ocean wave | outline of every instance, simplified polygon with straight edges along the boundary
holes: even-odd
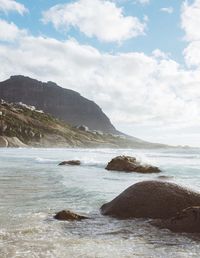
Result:
[[[165,154],[167,155],[163,154],[147,154],[148,157],[155,158],[171,158],[178,159],[176,158],[181,159],[199,159],[200,157],[200,155],[191,155],[187,154],[189,155],[175,154]]]
[[[115,181],[123,181],[122,178],[115,178],[103,177],[104,180]],[[124,181],[125,181],[125,180],[124,179]]]
[[[38,157],[37,156],[34,160],[38,163],[43,163],[44,164],[49,163],[47,164],[51,163],[53,164],[56,163],[60,162],[57,160],[44,158]]]
[[[81,163],[83,166],[96,167],[101,168],[105,168],[106,164],[106,162],[93,160],[85,160],[81,161]]]

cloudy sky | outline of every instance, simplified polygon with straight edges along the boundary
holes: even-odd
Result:
[[[1,81],[15,74],[21,74],[45,81],[54,81],[63,87],[78,91],[84,96],[95,101],[109,117],[114,125],[120,130],[137,137],[150,141],[186,145],[200,146],[200,0],[161,0],[34,0],[0,0],[0,77]]]

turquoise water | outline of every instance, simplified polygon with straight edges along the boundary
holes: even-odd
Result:
[[[134,173],[127,174],[122,172],[108,172],[104,168],[108,161],[117,155],[126,154],[134,156],[143,161],[160,167],[164,171],[160,175],[169,176],[171,181],[191,188],[200,192],[200,149],[138,150],[84,149],[0,149],[0,258],[56,257],[62,258],[67,257],[109,257],[113,258],[126,257],[199,257],[200,249],[200,240],[194,235],[176,234],[166,230],[160,230],[149,225],[147,221],[142,219],[121,221],[112,218],[104,217],[99,213],[99,207],[104,203],[112,199],[129,186],[137,182],[150,179],[158,179],[158,174],[152,174],[146,175]],[[87,215],[92,218],[81,222],[62,222],[52,219],[55,212],[63,209],[68,209]],[[79,159],[82,163],[81,167],[63,166],[57,166],[59,162],[70,159]]]

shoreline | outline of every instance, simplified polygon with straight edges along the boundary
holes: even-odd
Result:
[[[1,212],[1,219],[2,223],[1,236],[3,244],[2,253],[9,257],[18,252],[22,258],[28,258],[34,255],[43,258],[48,257],[47,252],[54,257],[77,257],[81,256],[88,257],[109,257],[113,258],[120,257],[158,257],[168,258],[177,257],[176,253],[185,254],[181,257],[197,257],[200,251],[199,241],[195,242],[186,235],[174,234],[167,230],[163,230],[149,224],[146,219],[119,220],[100,215],[99,206],[112,200],[128,187],[138,182],[146,180],[155,180],[158,174],[148,174],[108,172],[104,168],[110,158],[122,153],[129,155],[134,154],[146,162],[157,165],[163,169],[163,175],[171,177],[167,180],[199,192],[200,187],[199,180],[199,151],[179,151],[179,155],[177,155],[178,150],[127,150],[121,151],[115,150],[109,151],[77,149],[64,150],[44,149],[31,149],[24,148],[17,150],[13,148],[0,150],[1,168],[1,184],[0,191],[2,195]],[[68,209],[92,218],[81,222],[63,222],[57,221],[52,218],[55,213],[64,209]],[[73,158],[80,159],[83,163],[82,167],[57,166],[58,161]],[[28,251],[32,253],[27,255]]]
[[[42,143],[40,142],[36,142],[28,144],[26,144],[21,141],[16,137],[0,136],[0,148],[46,148],[48,149],[55,148],[80,149],[128,149],[144,149],[148,150],[171,149],[200,149],[200,147],[184,146],[171,146],[159,144],[155,144],[155,147],[153,144],[145,146],[141,145],[131,146],[122,146],[114,144],[109,143],[102,143],[98,144],[93,142],[91,142],[87,145],[86,143],[83,147],[83,144],[79,146],[70,145],[63,142],[47,141]]]

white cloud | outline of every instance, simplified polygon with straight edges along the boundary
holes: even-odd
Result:
[[[146,4],[150,3],[150,0],[137,0],[135,1],[141,4]]]
[[[121,41],[129,39],[136,36],[144,34],[145,27],[145,23],[140,21],[137,17],[129,16],[124,16],[122,8],[117,7],[115,3],[107,0],[80,0],[75,2],[66,4],[59,5],[55,5],[45,12],[43,14],[43,21],[46,23],[51,22],[56,29],[62,29],[67,30],[71,27],[77,28],[88,37],[95,37],[102,41],[108,42]]]
[[[145,5],[150,3],[150,0],[108,0],[111,1],[121,4],[127,3],[140,4]]]
[[[200,25],[200,0],[196,0],[191,4],[189,4],[188,1],[185,1],[182,6],[181,20],[182,24],[182,28],[184,29],[185,33],[185,39],[188,41],[193,41],[200,40],[200,29],[199,31]]]
[[[36,37],[32,36],[16,27],[15,41],[8,44],[0,42],[0,61],[1,65],[0,76],[0,80],[7,79],[10,75],[17,74],[23,74],[44,81],[54,81],[63,87],[70,88],[79,92],[84,96],[93,100],[101,106],[104,111],[119,128],[126,128],[131,127],[133,131],[129,133],[134,134],[134,127],[139,132],[137,136],[145,135],[150,137],[154,134],[155,140],[158,135],[157,130],[166,130],[165,133],[169,132],[172,127],[175,132],[181,128],[190,127],[200,127],[200,70],[183,69],[178,63],[171,59],[169,55],[157,49],[153,52],[151,56],[136,52],[112,54],[101,52],[95,48],[88,45],[81,45],[74,39],[70,39],[63,42],[52,38]]]
[[[185,48],[183,52],[186,63],[189,67],[191,67],[195,66],[200,67],[200,41],[194,41],[190,43],[189,44],[189,45]]]
[[[12,11],[15,11],[22,15],[26,12],[28,11],[26,7],[22,4],[17,2],[14,0],[0,0],[0,11],[3,11],[5,13]]]
[[[200,67],[200,29],[199,31],[200,25],[200,0],[196,0],[191,3],[190,5],[188,1],[184,2],[182,6],[181,19],[181,24],[183,29],[185,33],[185,40],[188,41],[188,45],[183,52],[185,59],[186,63],[189,67],[191,66],[195,66]]]
[[[173,7],[169,6],[171,7],[164,7],[160,9],[161,12],[165,12],[169,14],[172,14],[174,11]]]
[[[169,58],[170,54],[168,53],[166,53],[162,51],[159,49],[155,49],[152,53],[154,57],[158,58],[165,59]]]
[[[0,41],[13,41],[26,34],[26,31],[24,30],[20,30],[15,24],[11,22],[12,23],[9,23],[4,20],[0,19]]]
[[[115,55],[103,53],[92,47],[87,45],[80,45],[76,40],[72,39],[62,42],[51,38],[35,37],[28,35],[18,38],[18,43],[7,45],[1,43],[0,50],[0,58],[2,66],[0,74],[1,79],[5,78],[14,73],[28,75],[43,80],[51,80],[56,82],[65,87],[72,88],[80,92],[85,96],[96,101],[110,116],[114,122],[133,123],[160,121],[181,123],[186,120],[189,121],[196,120],[200,115],[200,102],[199,104],[200,91],[197,87],[199,80],[197,71],[187,71],[181,70],[179,64],[168,58],[162,58],[162,56],[148,56],[142,53],[133,52],[124,54],[120,53]],[[193,102],[188,102],[193,98]]]

